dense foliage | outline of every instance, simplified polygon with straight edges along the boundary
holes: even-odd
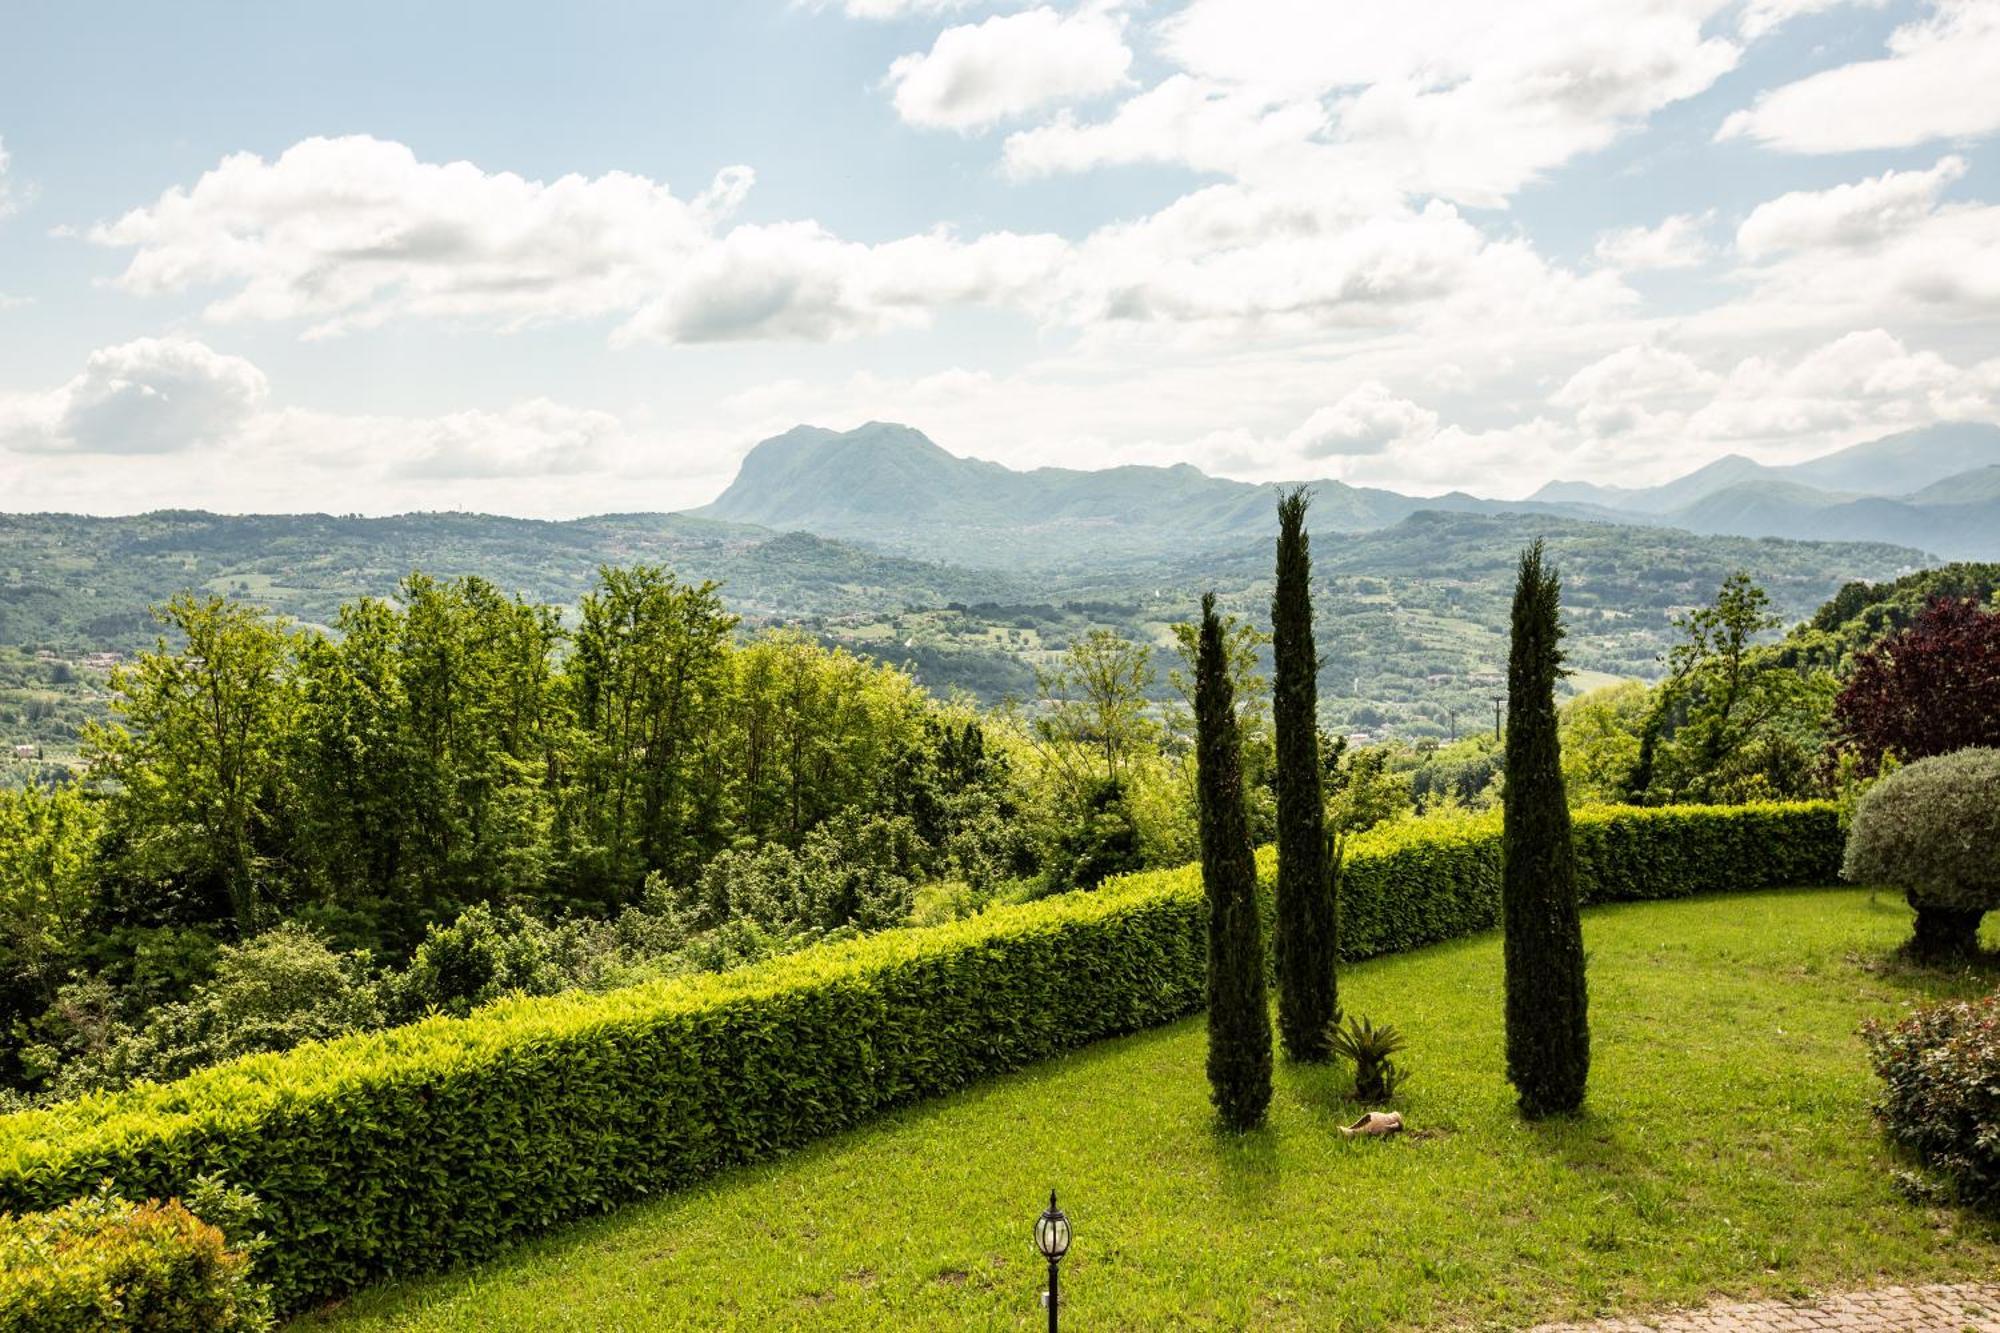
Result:
[[[1514,608],[1513,648],[1510,657],[1503,825],[1503,899],[1507,1070],[1524,1114],[1532,1118],[1575,1110],[1582,1104],[1590,1061],[1585,965],[1571,819],[1564,791],[1554,691],[1561,669],[1560,581],[1538,541],[1521,556]]]
[[[43,1213],[0,1217],[0,1333],[115,1333],[119,1330],[145,1330],[149,1333],[245,1333],[270,1326],[266,1294],[251,1278],[249,1257],[227,1246],[223,1233],[175,1201],[136,1204],[99,1192]]]
[[[1277,877],[1276,974],[1279,988],[1278,1027],[1287,1053],[1296,1059],[1323,1060],[1329,1053],[1330,1032],[1338,1012],[1335,954],[1336,908],[1328,851],[1318,727],[1318,660],[1314,645],[1309,538],[1304,525],[1310,494],[1302,487],[1280,497],[1276,587],[1272,605]]]
[[[1841,748],[1854,754],[1866,772],[1875,772],[1887,756],[1905,762],[1966,748],[2000,746],[2000,611],[1985,612],[1975,599],[1938,596],[1929,601],[1908,626],[1881,639],[1859,653],[1834,705],[1834,726]]]
[[[1979,999],[1930,1006],[1894,1024],[1870,1023],[1865,1032],[1874,1067],[1884,1086],[1874,1109],[1888,1135],[1941,1175],[1953,1196],[1986,1209],[2000,1209],[2000,993]]]
[[[1266,992],[1266,962],[1257,890],[1257,869],[1244,810],[1237,721],[1222,626],[1211,595],[1203,598],[1196,682],[1196,713],[1202,880],[1208,909],[1206,986],[1209,1038],[1207,1072],[1213,1099],[1224,1126],[1241,1132],[1262,1123],[1271,1098],[1272,1038]]]
[[[1903,888],[1916,914],[1913,948],[1919,954],[1933,956],[1976,952],[1979,922],[1984,913],[2000,906],[2000,769],[2000,749],[1979,748],[1923,759],[1896,770],[1871,788],[1858,802],[1846,848],[1843,872],[1850,881]]]
[[[1860,653],[1883,638],[1907,628],[1931,601],[1941,598],[1989,603],[2000,591],[2000,563],[1956,562],[1911,573],[1881,584],[1855,580],[1844,585],[1808,619],[1787,636],[1782,650],[1793,663],[1845,670]]]
[[[1199,874],[1191,868],[1129,877],[1095,892],[994,909],[966,921],[836,943],[726,974],[659,981],[602,994],[504,1000],[463,1019],[444,1018],[219,1065],[182,1080],[0,1117],[0,1209],[52,1208],[110,1177],[128,1194],[184,1195],[193,1178],[210,1172],[257,1193],[273,1247],[260,1262],[288,1307],[386,1274],[433,1268],[468,1259],[568,1218],[694,1179],[725,1164],[775,1152],[897,1104],[1075,1045],[1192,1011],[1204,998],[1207,908]],[[1678,896],[1711,890],[1825,882],[1837,866],[1841,836],[1831,804],[1586,812],[1576,819],[1580,888],[1586,901]],[[1404,949],[1493,927],[1500,903],[1500,828],[1491,816],[1398,823],[1353,839],[1344,877],[1347,958]],[[1268,912],[1269,857],[1259,901]]]
[[[905,920],[918,883],[962,881],[979,900],[1051,863],[1064,875],[1069,806],[1035,793],[1016,764],[1038,764],[1004,718],[992,738],[972,710],[936,701],[901,672],[779,630],[742,638],[712,588],[642,567],[604,570],[569,631],[554,608],[508,597],[480,579],[406,578],[394,603],[365,600],[339,608],[334,635],[303,630],[229,598],[180,596],[161,611],[169,637],[113,676],[114,720],[85,728],[86,782],[0,792],[0,1083],[45,1093],[181,1071],[187,1060],[371,1026],[399,1010],[368,997],[380,960],[395,964],[466,913],[502,908],[518,944],[550,917],[614,918],[648,899],[646,930],[625,932],[621,954],[707,952],[718,964],[769,954],[843,928],[874,929]],[[347,994],[329,1008],[286,986],[255,1021],[194,991],[217,971],[218,946],[253,938],[295,922],[341,954]],[[505,992],[518,977],[456,988],[446,1004]],[[581,964],[536,973],[577,985]]]

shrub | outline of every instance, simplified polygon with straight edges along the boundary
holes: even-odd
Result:
[[[1354,1096],[1361,1101],[1378,1103],[1388,1100],[1405,1079],[1405,1073],[1390,1057],[1407,1049],[1407,1040],[1393,1025],[1385,1024],[1378,1027],[1365,1017],[1349,1019],[1343,1028],[1337,1020],[1330,1028],[1331,1036],[1329,1046],[1332,1053],[1353,1062],[1355,1066]]]
[[[728,974],[669,978],[606,993],[504,999],[466,1019],[442,1018],[231,1062],[185,1078],[0,1118],[0,1209],[53,1208],[112,1175],[129,1191],[185,1197],[194,1178],[213,1171],[259,1195],[272,1245],[257,1261],[286,1309],[381,1278],[463,1263],[553,1226],[857,1124],[883,1110],[1104,1037],[1169,1021],[1202,1005],[1207,922],[1200,872],[1190,867],[1116,878],[1096,891],[992,908],[972,919],[826,945]],[[1574,828],[1585,901],[1684,896],[1697,890],[1830,882],[1838,866],[1840,837],[1832,804],[1580,812]],[[1499,902],[1499,820],[1490,816],[1397,824],[1350,840],[1342,883],[1344,957],[1355,958],[1410,948],[1492,927]],[[1269,911],[1270,852],[1260,856],[1261,908]]]
[[[763,932],[785,938],[853,926],[873,931],[904,922],[911,909],[914,890],[911,878],[921,847],[909,817],[864,816],[850,809],[807,833],[796,851],[781,843],[724,851],[711,860],[692,889],[678,895],[674,909],[693,929],[714,929],[736,920],[752,922]]]
[[[474,904],[446,926],[431,925],[403,972],[389,979],[387,988],[393,1010],[408,1019],[433,1011],[464,1016],[476,1008],[508,994],[553,995],[578,983],[577,968],[560,929],[548,926],[517,904],[497,911],[484,904]]]
[[[1870,1023],[1863,1029],[1875,1069],[1885,1086],[1874,1110],[1888,1135],[1944,1177],[1958,1199],[1990,1210],[2000,1208],[2000,993],[1975,1000],[1930,1006],[1896,1024]]]
[[[975,915],[984,906],[985,896],[963,881],[953,880],[930,883],[919,887],[914,894],[909,924],[917,926],[940,925]]]
[[[267,1294],[252,1281],[247,1256],[227,1247],[223,1234],[177,1202],[133,1204],[101,1190],[47,1213],[0,1217],[0,1333],[88,1333],[125,1329],[165,1333],[220,1333],[269,1327]]]
[[[213,976],[195,986],[189,999],[156,1006],[131,1026],[117,1016],[114,993],[100,976],[66,985],[34,1028],[47,1043],[28,1049],[29,1063],[48,1066],[51,1093],[59,1098],[123,1086],[139,1079],[169,1080],[240,1055],[287,1049],[301,1042],[379,1026],[383,1016],[371,962],[365,953],[336,953],[315,932],[292,922],[217,951]]]
[[[1856,805],[1842,872],[1851,881],[1887,884],[1903,890],[1916,913],[1912,951],[1922,956],[1948,956],[1975,952],[1982,914],[2000,906],[2000,756],[2000,749],[1968,749],[1902,766],[1870,789]]]

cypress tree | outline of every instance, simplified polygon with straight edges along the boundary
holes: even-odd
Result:
[[[1572,1111],[1582,1105],[1589,1063],[1586,979],[1570,822],[1561,770],[1554,688],[1561,671],[1558,576],[1545,563],[1540,539],[1523,552],[1513,607],[1503,800],[1503,900],[1507,1066],[1523,1114],[1531,1118]]]
[[[1208,1072],[1212,1098],[1226,1127],[1245,1131],[1262,1123],[1271,1097],[1272,1053],[1254,859],[1244,807],[1237,722],[1220,624],[1211,592],[1203,597],[1196,678],[1198,797],[1203,878],[1208,907]]]
[[[1335,903],[1328,865],[1317,724],[1317,669],[1310,590],[1311,559],[1304,521],[1310,497],[1303,485],[1279,497],[1275,592],[1273,598],[1275,777],[1277,805],[1276,959],[1279,988],[1278,1027],[1286,1051],[1294,1060],[1319,1061],[1329,1058],[1330,1029],[1337,1013]]]

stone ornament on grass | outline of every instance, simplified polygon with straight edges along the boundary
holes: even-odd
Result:
[[[1365,1114],[1351,1125],[1341,1126],[1340,1131],[1345,1138],[1392,1135],[1401,1132],[1404,1126],[1400,1113],[1371,1111]]]

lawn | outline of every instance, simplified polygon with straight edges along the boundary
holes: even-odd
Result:
[[[1575,1120],[1529,1127],[1515,1116],[1502,1068],[1500,943],[1492,934],[1346,969],[1344,1004],[1408,1033],[1413,1080],[1397,1102],[1413,1131],[1396,1140],[1347,1143],[1333,1127],[1355,1113],[1335,1072],[1280,1065],[1269,1128],[1241,1139],[1216,1133],[1206,1097],[1202,1019],[1094,1046],[772,1161],[545,1239],[481,1267],[372,1290],[300,1324],[351,1329],[677,1329],[693,1327],[1040,1327],[1043,1268],[1029,1247],[1029,1226],[1054,1185],[1075,1222],[1076,1244],[1063,1269],[1065,1310],[1075,1329],[1181,1326],[1337,1328],[1505,1325],[1667,1304],[2000,1272],[2000,1226],[1954,1210],[1915,1205],[1898,1193],[1866,1108],[1872,1089],[1856,1024],[1929,995],[1973,993],[1983,979],[1906,969],[1888,958],[1910,921],[1899,900],[1843,888],[1597,908],[1585,914],[1595,1047],[1588,1111]]]

